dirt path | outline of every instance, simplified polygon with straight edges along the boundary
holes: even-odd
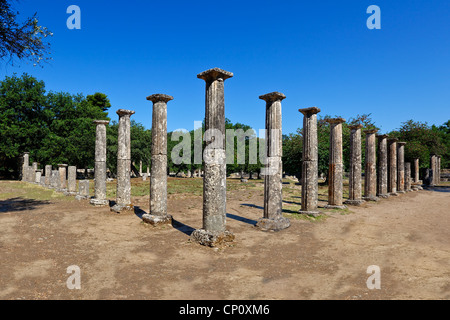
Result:
[[[351,209],[345,213],[329,212],[320,220],[300,219],[289,213],[292,224],[290,228],[278,233],[257,231],[253,225],[262,214],[263,197],[259,187],[227,192],[228,227],[236,235],[236,241],[229,247],[211,249],[189,242],[189,235],[192,230],[201,227],[201,196],[173,194],[169,196],[169,211],[176,221],[173,227],[154,228],[143,224],[137,214],[116,215],[103,208],[93,208],[86,202],[53,195],[50,200],[26,199],[21,193],[36,192],[36,187],[25,187],[19,182],[0,181],[0,299],[287,299],[450,299],[450,193],[434,191],[413,192]],[[381,268],[381,290],[369,290],[366,285],[367,267],[375,264]],[[81,290],[70,290],[66,288],[67,266],[78,265],[81,270]],[[148,196],[134,197],[134,203],[148,211]]]

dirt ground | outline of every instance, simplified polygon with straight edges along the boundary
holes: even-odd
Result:
[[[196,189],[189,194],[180,192],[183,185],[192,185],[195,179],[169,179],[169,212],[175,219],[174,225],[154,228],[141,222],[140,215],[149,208],[149,195],[133,196],[133,202],[139,209],[135,213],[117,214],[110,212],[108,208],[93,208],[86,202],[63,196],[41,187],[20,182],[0,181],[0,299],[169,299],[182,300],[238,299],[450,299],[450,189],[438,188],[432,191],[413,192],[342,211],[337,210],[325,211],[317,219],[296,215],[300,203],[300,187],[292,183],[285,186],[285,216],[291,218],[291,227],[278,233],[259,231],[253,226],[262,215],[263,185],[260,181],[246,184],[230,180],[227,196],[228,227],[237,237],[233,244],[219,248],[208,248],[189,241],[189,233],[202,226],[202,209],[201,182],[195,181]],[[81,290],[68,290],[66,283],[68,277],[67,268],[74,265],[79,266],[81,273]],[[379,266],[381,271],[381,289],[368,290],[366,283],[369,276],[366,269],[372,265]],[[320,206],[325,205],[326,191],[322,190]],[[146,188],[146,183],[135,180],[132,185]]]

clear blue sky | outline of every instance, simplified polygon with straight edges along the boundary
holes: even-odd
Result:
[[[197,79],[196,74],[213,67],[219,67],[234,73],[235,77],[225,82],[226,116],[233,122],[245,123],[256,129],[264,129],[265,103],[257,98],[261,95],[278,90],[288,97],[283,102],[283,134],[294,132],[302,125],[302,115],[298,112],[299,108],[317,106],[322,109],[322,115],[341,116],[348,119],[358,114],[369,113],[383,132],[393,130],[409,119],[440,125],[450,118],[450,0],[423,0],[395,1],[391,0],[277,1],[184,1],[29,0],[22,0],[17,7],[23,17],[38,12],[40,24],[48,27],[55,34],[51,39],[53,61],[42,69],[25,63],[15,66],[0,66],[0,76],[26,72],[46,82],[47,90],[89,94],[100,92],[107,94],[111,101],[110,118],[117,120],[116,110],[122,108],[136,110],[133,118],[147,128],[151,127],[151,102],[146,101],[146,96],[156,93],[171,94],[176,99],[168,104],[168,131],[183,128],[193,130],[194,121],[204,119],[204,81]],[[67,15],[66,10],[69,5],[78,5],[81,9],[81,30],[69,30],[66,26]],[[370,30],[366,27],[367,9],[371,4],[381,7],[381,30]]]

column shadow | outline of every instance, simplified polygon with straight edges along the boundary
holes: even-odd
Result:
[[[233,219],[237,221],[243,222],[254,226],[257,224],[257,221],[243,217],[236,215],[228,213],[226,214],[227,218]]]
[[[12,198],[5,200],[1,200],[0,203],[0,213],[9,212],[17,212],[29,210],[33,210],[43,205],[46,205],[51,203],[50,201],[44,200],[27,199],[19,197],[15,197],[17,198]]]
[[[179,231],[187,235],[187,236],[191,236],[191,235],[195,230],[195,229],[179,221],[172,218],[172,226]]]

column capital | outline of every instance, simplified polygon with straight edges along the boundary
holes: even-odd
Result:
[[[340,118],[337,118],[325,119],[326,122],[330,124],[341,124],[345,122],[346,122],[346,120],[342,118],[338,117]]]
[[[400,146],[404,146],[408,143],[404,142],[397,142],[397,145]]]
[[[354,125],[350,125],[348,126],[350,130],[355,130],[362,129],[363,127],[363,125],[361,124],[356,124]]]
[[[120,116],[118,117],[127,116],[125,115],[130,115],[130,116],[136,113],[135,112],[135,111],[123,109],[119,109],[116,113]]]
[[[389,137],[389,135],[385,134],[379,134],[381,135],[376,135],[376,137],[381,139],[385,139]]]
[[[227,79],[231,78],[235,75],[231,72],[229,72],[219,68],[214,68],[207,70],[197,75],[197,78],[202,79],[206,81],[212,81],[216,80],[221,79],[224,81]]]
[[[369,130],[364,130],[364,133],[367,134],[375,134],[380,130],[376,129],[367,129]]]
[[[152,101],[154,103],[160,102],[164,102],[166,103],[174,99],[172,96],[164,94],[155,94],[151,95],[146,98],[148,101]]]
[[[389,138],[388,141],[390,143],[398,142],[399,139],[397,138]]]
[[[58,164],[58,167],[62,168],[60,167],[66,167],[67,169],[68,165],[69,164]]]
[[[279,92],[274,92],[270,93],[263,95],[260,96],[259,99],[264,100],[267,102],[270,102],[281,101],[287,98],[286,97],[284,94],[283,94]]]
[[[111,122],[108,120],[94,120],[93,123],[97,125],[107,125]]]
[[[303,115],[307,116],[313,114],[317,114],[321,112],[321,109],[317,107],[309,107],[311,108],[307,108],[299,109],[299,113],[300,111]]]

